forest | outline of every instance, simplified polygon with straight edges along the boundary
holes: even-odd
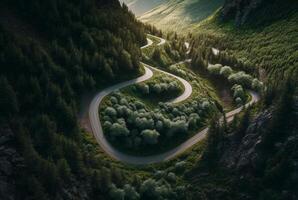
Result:
[[[192,32],[179,35],[174,32],[164,32],[151,25],[138,21],[128,7],[117,0],[3,0],[0,4],[0,186],[0,199],[25,200],[79,199],[136,200],[198,199],[207,200],[227,199],[294,200],[298,197],[297,143],[298,139],[297,38],[297,4],[289,6],[277,0],[267,9],[266,5],[239,28],[232,19],[233,15],[223,19],[221,9],[197,26],[191,27]],[[149,156],[167,152],[206,128],[206,137],[173,159],[156,164],[137,166],[117,161],[109,156],[86,128],[81,126],[79,116],[83,97],[127,80],[141,76],[145,73],[143,62],[165,72],[181,77],[192,86],[192,93],[187,100],[174,104],[168,102],[184,93],[184,85],[177,79],[154,70],[152,79],[122,89],[107,96],[97,111],[105,136],[115,149],[132,156]],[[232,100],[227,106],[220,94],[223,87],[228,92],[224,96]],[[231,117],[224,114],[243,107],[243,112]],[[261,98],[252,105],[252,94],[256,94]],[[147,44],[149,38],[154,44],[144,49],[139,48]],[[278,8],[282,8],[278,15],[268,15],[272,10],[277,13]],[[160,46],[158,36],[167,40]]]
[[[139,47],[146,42],[143,25],[134,18],[125,6],[121,6],[117,1],[95,1],[91,0],[77,1],[20,1],[2,1],[1,7],[9,8],[11,16],[19,13],[14,18],[24,19],[20,22],[28,24],[29,34],[14,34],[20,30],[5,26],[0,27],[0,64],[1,68],[0,83],[1,99],[0,103],[1,117],[1,131],[10,130],[14,135],[13,145],[24,159],[21,167],[16,170],[16,199],[65,199],[69,193],[77,194],[83,200],[85,195],[91,198],[104,198],[108,195],[105,190],[100,184],[108,185],[117,180],[122,181],[121,174],[118,170],[109,169],[93,155],[89,154],[86,146],[83,142],[82,132],[77,122],[78,107],[81,95],[86,91],[91,91],[96,88],[103,87],[119,80],[119,75],[124,72],[133,76],[140,73],[139,61],[141,53]],[[73,191],[81,187],[85,188],[83,194]],[[134,192],[133,188],[129,185],[125,188],[130,192]],[[91,182],[96,181],[96,186]],[[85,183],[82,187],[79,183]]]

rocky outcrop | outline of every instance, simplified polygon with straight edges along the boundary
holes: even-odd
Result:
[[[274,0],[270,1],[262,0],[226,0],[221,10],[221,17],[220,15],[222,21],[234,20],[237,27],[241,26],[245,24],[247,25],[251,25],[255,26],[267,24],[279,19],[283,19],[288,16],[292,14],[297,13],[298,5],[298,1],[294,0]]]
[[[259,154],[258,147],[262,140],[262,137],[260,129],[267,126],[266,125],[270,120],[272,116],[270,111],[265,111],[256,118],[250,125],[247,130],[245,135],[242,139],[240,143],[236,140],[232,134],[227,140],[226,147],[220,162],[225,166],[230,169],[235,169],[241,172],[253,172],[256,170],[258,161],[261,159],[261,155]]]
[[[4,128],[0,128],[0,199],[10,200],[14,200],[15,198],[16,191],[15,190],[15,186],[17,178],[17,174],[15,174],[24,168],[23,159],[17,152],[14,145],[14,135],[12,131],[7,127]]]
[[[261,6],[264,1],[265,0],[226,0],[224,5],[222,9],[221,16],[222,20],[235,19],[235,22],[237,26],[240,26],[246,23],[251,14],[252,13]]]

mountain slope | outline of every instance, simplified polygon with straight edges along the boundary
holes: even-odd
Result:
[[[94,151],[90,150],[90,142],[86,133],[82,131],[77,122],[78,106],[83,93],[101,88],[121,79],[125,79],[125,75],[134,76],[140,74],[139,61],[141,54],[139,47],[146,42],[143,26],[123,7],[115,0],[85,0],[81,1],[59,0],[44,1],[40,0],[28,0],[25,4],[20,0],[0,1],[0,64],[1,68],[0,77],[0,130],[1,134],[0,145],[1,150],[0,161],[0,199],[38,199],[42,200],[53,199],[110,199],[108,190],[112,183],[116,183],[116,179],[110,180],[111,174],[115,172],[110,163],[99,158]],[[122,172],[116,170],[118,175],[122,179]]]
[[[167,2],[169,0],[120,0],[120,2],[124,2],[129,8],[136,16],[139,16],[152,9],[158,6],[163,3]]]
[[[197,47],[207,45],[219,48],[221,53],[238,59],[259,71],[259,75],[266,83],[267,88],[263,96],[263,102],[254,108],[248,108],[243,116],[235,119],[232,127],[226,128],[215,124],[211,126],[206,150],[197,166],[186,175],[194,187],[194,192],[211,200],[224,198],[229,199],[297,199],[297,187],[298,180],[295,175],[298,171],[296,160],[298,153],[297,148],[298,128],[297,124],[298,110],[298,58],[297,54],[298,36],[298,3],[292,0],[284,1],[280,0],[270,1],[254,0],[250,1],[242,0],[227,0],[222,9],[203,22],[191,27],[196,42],[191,42]]]
[[[209,39],[208,41],[210,46],[219,48],[222,52],[235,57],[245,63],[256,68],[259,72],[259,75],[265,80],[276,83],[283,80],[297,69],[297,50],[298,38],[297,34],[298,20],[298,3],[292,0],[288,0],[288,4],[278,0],[273,3],[264,3],[252,10],[247,7],[240,8],[236,6],[232,8],[230,6],[235,4],[226,4],[223,9],[211,17],[201,23],[195,24],[189,28],[196,38],[208,35]],[[229,9],[234,11],[227,15]]]
[[[157,27],[163,30],[171,30],[181,32],[192,24],[197,23],[201,21],[209,16],[223,4],[223,0],[172,0],[174,1],[169,1],[151,10],[139,17],[142,22],[154,24]]]

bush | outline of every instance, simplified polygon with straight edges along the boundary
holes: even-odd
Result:
[[[208,69],[209,72],[214,75],[220,75],[220,71],[222,67],[222,65],[220,64],[212,65],[210,64],[207,69]]]
[[[162,89],[160,84],[154,84],[152,88],[152,91],[158,94],[162,92]]]
[[[125,199],[126,200],[136,200],[140,199],[140,194],[139,196],[138,192],[136,192],[135,188],[128,184],[126,184],[125,186],[124,184]]]
[[[257,79],[255,79],[257,78],[253,79],[252,84],[251,88],[252,86],[252,90],[253,89],[257,91],[261,91],[263,88],[263,83]]]
[[[142,131],[141,134],[142,135],[144,139],[147,144],[157,144],[158,142],[158,137],[161,135],[155,130],[150,130],[149,129]]]
[[[192,113],[189,118],[188,122],[189,126],[190,129],[192,130],[196,129],[200,122],[200,118],[198,114],[194,113]]]
[[[203,101],[201,104],[201,108],[205,110],[209,109],[210,107],[211,106],[209,101],[207,100]]]
[[[137,117],[135,121],[135,124],[136,126],[139,130],[152,129],[154,128],[154,121],[153,119],[149,119],[142,117]]]
[[[116,137],[123,136],[127,136],[129,135],[129,131],[125,125],[117,123],[115,123],[111,126],[110,131],[111,136]]]
[[[223,77],[228,78],[233,72],[232,68],[228,66],[225,66],[221,68],[220,71],[220,75],[225,76]]]
[[[185,169],[186,162],[184,161],[179,161],[181,162],[177,162],[175,165],[175,170],[178,172],[184,171]]]
[[[188,123],[186,121],[182,120],[177,120],[179,121],[173,122],[172,121],[170,129],[167,133],[167,137],[169,137],[169,138],[174,136],[174,135],[178,134],[183,135],[181,134],[186,134],[188,130]]]
[[[121,98],[120,100],[120,104],[123,105],[129,106],[127,105],[129,105],[127,99],[125,98]]]
[[[138,109],[144,109],[145,107],[145,105],[139,101],[135,102],[134,104],[137,110]]]
[[[149,86],[146,84],[142,84],[138,86],[138,87],[142,94],[149,94],[150,92]]]
[[[238,105],[242,105],[243,103],[242,99],[239,97],[238,96],[235,100],[236,104]]]
[[[167,177],[167,181],[168,180],[171,182],[176,182],[176,176],[173,172],[169,172],[171,173],[168,173]]]
[[[158,199],[159,197],[159,195],[157,191],[156,190],[157,186],[158,186],[156,181],[152,179],[147,179],[149,180],[144,181],[141,186],[140,191],[142,195],[146,200],[146,198],[149,199]]]
[[[156,130],[161,131],[163,130],[163,122],[159,120],[159,121],[156,122]]]
[[[118,114],[118,116],[123,117],[123,116],[127,116],[129,112],[130,112],[132,111],[125,106],[118,106],[116,109],[116,110]]]
[[[107,107],[105,110],[105,114],[110,117],[112,117],[112,118],[117,116],[117,111],[112,107]]]
[[[110,190],[110,195],[111,199],[116,200],[124,200],[125,194],[124,190],[120,189],[118,189],[113,183]]]
[[[115,97],[113,95],[110,99],[110,102],[113,104],[118,104],[118,99]]]
[[[105,121],[103,125],[104,130],[109,131],[112,126],[112,123],[108,121]]]
[[[239,98],[242,100],[245,100],[245,93],[243,87],[240,85],[235,84],[232,88],[233,94],[234,99]]]
[[[228,79],[231,83],[238,84],[239,84],[247,88],[250,88],[252,84],[253,79],[251,75],[246,74],[246,73],[241,71],[241,72],[236,73],[229,76]]]

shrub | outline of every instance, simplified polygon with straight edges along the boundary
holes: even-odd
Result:
[[[210,64],[207,69],[208,69],[209,72],[214,75],[220,75],[220,71],[222,67],[222,65],[220,64],[212,65]]]
[[[261,91],[263,88],[263,83],[257,79],[255,79],[257,78],[253,79],[252,84],[251,88],[252,86],[252,90],[253,89],[257,91]]]
[[[167,91],[169,86],[168,85],[167,83],[160,83],[161,92]]]
[[[175,165],[175,170],[179,172],[186,170],[185,169],[186,162],[184,161],[180,161],[181,162],[177,162]]]
[[[129,111],[131,111],[125,106],[118,106],[116,109],[116,110],[118,114],[118,116],[123,117],[123,116],[127,116]]]
[[[189,128],[193,130],[196,129],[199,124],[200,120],[200,118],[198,114],[194,113],[192,114],[191,114],[188,121],[189,127]]]
[[[107,107],[105,110],[105,114],[108,116],[112,117],[112,118],[117,116],[117,111],[112,107]]]
[[[143,197],[147,198],[148,199],[159,199],[159,195],[157,191],[156,190],[157,186],[158,186],[156,181],[150,178],[150,179],[147,180],[143,182],[141,186],[140,191]]]
[[[105,121],[103,125],[103,128],[108,131],[109,131],[112,125],[112,123],[108,121]]]
[[[155,130],[150,130],[149,129],[142,131],[141,134],[147,144],[157,144],[158,142],[158,137],[161,135]]]
[[[228,78],[233,72],[232,68],[228,66],[225,66],[221,68],[220,71],[220,75],[224,76],[224,77]]]
[[[121,106],[122,105],[127,105],[125,106],[129,105],[127,99],[125,98],[121,98],[120,101]]]
[[[240,85],[235,84],[232,88],[233,94],[233,96],[236,100],[236,98],[240,98],[241,100],[245,100],[245,93],[243,87]]]
[[[124,184],[125,199],[126,200],[136,200],[140,199],[140,194],[139,196],[138,192],[136,192],[135,188],[128,184],[126,184],[125,186]]]
[[[150,92],[149,86],[146,84],[142,84],[138,86],[138,87],[142,94],[149,94]]]
[[[236,104],[238,105],[242,105],[243,103],[242,99],[239,97],[238,96],[235,100]]]
[[[173,91],[177,91],[181,88],[179,88],[179,84],[175,81],[176,82],[171,82],[168,87],[169,87],[169,90]]]
[[[169,131],[167,133],[167,137],[172,137],[177,134],[183,134],[187,133],[188,129],[188,123],[186,121],[182,120],[177,120],[179,121],[173,122],[171,123],[171,127]]]
[[[117,104],[118,103],[118,99],[116,97],[112,96],[110,99],[110,102],[113,104]]]
[[[167,181],[168,180],[171,182],[176,182],[176,176],[173,172],[169,172],[171,173],[168,173],[167,177]]]
[[[118,189],[113,183],[110,189],[110,195],[111,199],[116,200],[124,200],[125,194],[124,190],[120,189]]]
[[[135,121],[135,124],[136,126],[139,130],[152,129],[154,128],[154,121],[153,119],[149,119],[142,117],[137,117]]]
[[[135,102],[134,104],[137,110],[138,109],[144,109],[145,107],[145,105],[139,101]]]
[[[110,117],[106,115],[104,116],[103,117],[103,121],[106,121],[113,122],[113,119]]]
[[[161,84],[154,84],[154,86],[152,88],[153,92],[157,93],[157,94],[161,93],[162,89],[160,85]]]
[[[122,136],[127,136],[129,135],[129,131],[125,125],[117,123],[115,123],[111,126],[110,131],[111,136],[115,137]]]
[[[205,110],[209,109],[210,107],[211,106],[209,101],[207,100],[203,101],[201,104],[201,108]]]
[[[228,79],[231,83],[238,84],[239,84],[245,87],[250,88],[252,84],[253,79],[251,75],[246,74],[246,73],[241,71],[241,72],[236,73],[229,76]]]
[[[156,130],[161,131],[163,130],[163,122],[159,120],[159,121],[156,122]]]

